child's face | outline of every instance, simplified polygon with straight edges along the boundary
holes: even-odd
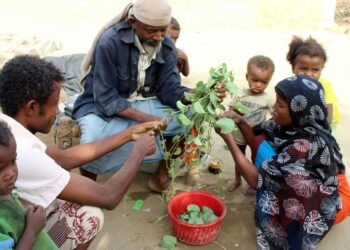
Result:
[[[9,142],[9,146],[7,147],[1,145],[0,148],[0,195],[7,195],[11,193],[15,186],[15,183],[17,179],[18,173],[18,171],[16,163],[16,156],[17,158],[16,149],[16,144],[15,140],[13,136],[12,135]]]
[[[171,28],[172,27],[168,27],[166,34],[170,36],[174,43],[176,43],[176,42],[178,39],[180,34],[180,30],[176,30]]]
[[[276,94],[276,101],[274,105],[273,106],[273,112],[272,114],[273,118],[278,125],[285,126],[291,125],[293,122],[290,113],[288,102],[277,93]]]
[[[316,80],[318,80],[320,77],[325,63],[323,58],[317,56],[313,57],[312,57],[308,55],[298,55],[296,59],[292,68],[294,74],[297,75],[304,75],[312,78]]]
[[[271,79],[272,75],[271,69],[263,70],[252,64],[253,65],[249,65],[248,70],[246,76],[247,82],[248,80],[249,87],[251,94],[255,95],[263,93],[266,88],[267,88],[268,84]]]

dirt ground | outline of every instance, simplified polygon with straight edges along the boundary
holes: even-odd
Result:
[[[235,71],[236,84],[241,87],[246,86],[245,77],[246,62],[252,55],[261,54],[269,56],[275,62],[276,70],[268,89],[269,94],[274,95],[274,85],[280,80],[291,75],[291,69],[285,58],[289,42],[293,35],[306,37],[311,35],[322,43],[327,51],[329,59],[323,73],[325,77],[331,81],[339,101],[341,116],[341,122],[334,132],[342,150],[345,164],[350,167],[350,135],[347,131],[350,123],[349,78],[350,39],[349,28],[346,23],[340,26],[326,20],[323,16],[323,1],[317,0],[303,1],[285,0],[287,1],[271,0],[264,1],[252,0],[243,1],[235,0],[222,0],[213,2],[209,0],[169,0],[173,7],[175,16],[183,27],[178,46],[186,51],[190,59],[191,71],[190,77],[183,79],[183,84],[193,86],[199,80],[206,80],[209,69],[224,62]],[[23,53],[46,55],[65,55],[75,53],[86,53],[97,30],[129,1],[65,0],[14,0],[10,1],[0,0],[0,65],[15,55]],[[127,198],[114,210],[105,212],[105,224],[102,231],[89,249],[161,249],[158,245],[163,235],[172,233],[168,217],[163,218],[164,212],[160,196],[152,193],[147,188],[147,181],[150,175],[140,172],[127,193]],[[179,243],[176,249],[202,249],[206,250],[225,249],[255,249],[254,198],[243,195],[247,186],[245,183],[232,194],[224,190],[225,183],[233,174],[233,165],[231,157],[223,148],[223,141],[215,135],[212,155],[224,161],[224,172],[219,176],[203,171],[199,186],[192,188],[183,184],[183,179],[179,179],[178,188],[183,191],[197,189],[205,190],[220,196],[225,201],[227,212],[218,239],[207,246],[195,247]],[[349,238],[350,218],[334,228],[321,243],[319,249],[349,249],[346,236]],[[135,199],[144,199],[144,205],[141,211],[133,211],[132,207]],[[47,142],[52,144],[52,134],[45,136],[39,135]],[[108,176],[99,177],[99,182],[105,181]]]

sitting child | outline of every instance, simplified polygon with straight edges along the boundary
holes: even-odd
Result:
[[[327,60],[325,49],[314,39],[310,37],[304,40],[301,38],[295,36],[289,45],[289,50],[287,54],[287,61],[291,64],[293,73],[297,75],[305,75],[319,81],[322,85],[324,89],[325,93],[325,101],[327,105],[328,117],[328,121],[333,131],[340,120],[340,115],[336,96],[334,93],[331,83],[321,76],[324,67]]]
[[[240,101],[244,105],[250,109],[249,113],[244,114],[244,118],[252,127],[266,120],[267,113],[272,113],[273,99],[269,94],[265,92],[274,72],[274,64],[270,58],[261,55],[257,55],[249,59],[247,67],[246,79],[250,88],[243,89],[243,94],[229,103],[230,109],[235,110],[237,101]],[[241,183],[241,174],[235,166],[235,179],[228,182],[227,189],[230,191],[234,191]],[[241,151],[245,154],[247,143],[238,129],[234,134],[235,139]],[[254,190],[248,187],[246,194],[254,194]]]
[[[0,121],[0,216],[0,249],[35,249],[39,250],[44,249],[58,249],[55,244],[49,236],[43,229],[46,221],[45,215],[45,211],[42,206],[33,205],[26,210],[19,199],[18,194],[12,191],[15,189],[15,183],[17,179],[18,171],[16,163],[16,142],[9,128],[5,122]]]
[[[188,76],[190,71],[189,68],[189,63],[188,58],[185,52],[182,50],[178,48],[177,47],[178,57],[177,67],[179,71],[179,73],[180,73],[186,77]],[[167,30],[166,34],[171,37],[171,38],[176,45],[177,38],[178,39],[180,34],[181,28],[177,20],[173,17],[172,16],[171,22],[168,27]]]

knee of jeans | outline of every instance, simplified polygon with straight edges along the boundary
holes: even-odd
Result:
[[[99,136],[100,136],[98,132],[96,132],[96,129],[92,128],[87,122],[79,120],[80,132],[81,136],[80,139],[80,143],[83,144],[84,144],[96,141],[100,139]]]

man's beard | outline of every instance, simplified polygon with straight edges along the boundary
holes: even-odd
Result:
[[[142,43],[145,45],[153,47],[157,47],[164,39],[162,36],[162,39],[158,41],[159,40],[152,39],[150,38],[143,41]]]

